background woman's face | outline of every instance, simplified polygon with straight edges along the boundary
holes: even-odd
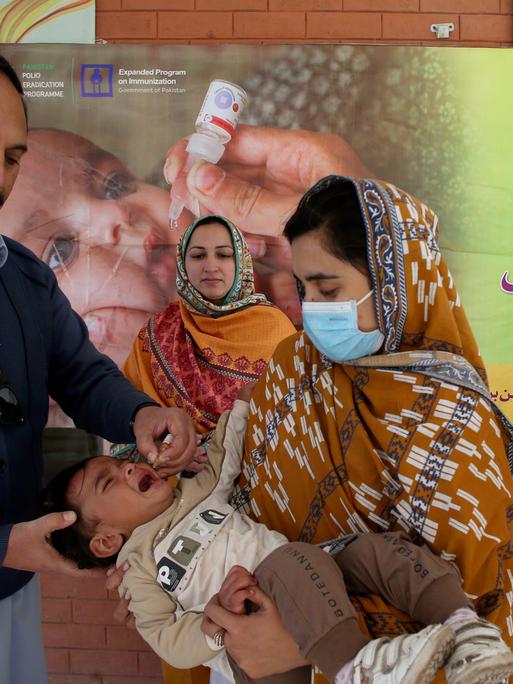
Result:
[[[323,244],[323,238],[321,230],[317,229],[294,239],[291,246],[293,269],[294,274],[304,288],[305,295],[303,300],[311,302],[321,302],[359,300],[370,291],[368,276],[360,271],[348,262],[340,259],[326,250]],[[358,306],[358,326],[361,331],[366,332],[377,329],[378,325],[374,307],[374,298],[370,297]]]
[[[168,195],[158,188],[141,182],[133,176],[121,161],[83,138],[62,131],[34,130],[29,133],[29,151],[25,157],[17,184],[3,212],[4,232],[24,244],[53,269],[63,290],[70,300],[73,307],[85,320],[93,342],[119,364],[123,363],[139,330],[151,314],[163,308],[175,295],[175,246],[171,243],[179,237],[167,228]]]
[[[233,243],[229,230],[221,222],[214,222],[203,224],[194,230],[188,244],[185,259],[185,267],[190,282],[201,294],[205,298],[215,303],[221,303],[232,287],[236,271]]]

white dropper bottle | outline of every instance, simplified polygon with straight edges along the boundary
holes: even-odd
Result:
[[[196,131],[191,137],[186,147],[187,158],[179,174],[185,178],[195,162],[201,159],[215,164],[220,160],[225,150],[225,146],[230,140],[238,122],[239,117],[247,102],[248,97],[245,91],[239,86],[228,81],[218,79],[211,82],[195,123]],[[170,194],[169,225],[174,228],[178,227],[178,220],[186,203],[186,197],[181,197],[172,186]],[[199,217],[200,209],[197,199],[192,204],[192,212]]]

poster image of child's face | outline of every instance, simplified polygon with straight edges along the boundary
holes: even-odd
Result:
[[[2,232],[24,244],[53,269],[60,285],[75,310],[84,318],[94,344],[121,366],[129,351],[134,339],[149,315],[165,307],[170,300],[175,298],[175,244],[181,231],[169,231],[167,218],[168,196],[164,190],[138,180],[119,159],[82,137],[65,131],[50,129],[34,129],[29,132],[28,150],[23,161],[16,186],[2,212]]]

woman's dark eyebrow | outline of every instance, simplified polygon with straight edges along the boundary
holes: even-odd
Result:
[[[341,279],[341,275],[332,275],[321,273],[316,273],[308,276],[305,276],[304,280],[308,282],[323,280]]]

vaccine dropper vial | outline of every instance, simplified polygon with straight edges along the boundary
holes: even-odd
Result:
[[[225,145],[230,141],[239,119],[241,113],[247,102],[247,94],[241,87],[228,81],[217,79],[211,82],[195,123],[196,132],[191,136],[186,148],[187,158],[179,174],[185,179],[189,171],[197,160],[203,160],[216,164],[221,158],[225,150]],[[170,192],[169,225],[175,229],[178,225],[178,220],[186,203],[187,198],[178,195],[173,185]],[[200,212],[199,204],[196,200],[192,207],[193,211],[198,217]],[[180,187],[187,187],[184,182]]]

